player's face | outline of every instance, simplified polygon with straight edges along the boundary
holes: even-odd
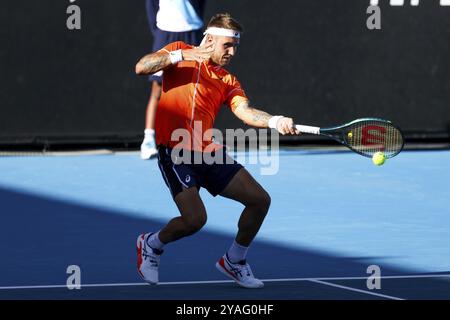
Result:
[[[233,37],[219,36],[214,36],[212,40],[215,42],[214,48],[214,52],[211,57],[212,61],[220,66],[224,66],[229,64],[232,58],[236,53],[239,43],[239,39]]]

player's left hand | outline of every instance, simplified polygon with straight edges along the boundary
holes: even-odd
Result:
[[[190,61],[196,61],[200,63],[209,60],[211,56],[214,52],[214,48],[215,44],[211,43],[206,45],[189,49],[182,50],[183,60]]]
[[[284,135],[289,134],[293,135],[296,134],[300,134],[300,131],[295,128],[295,125],[293,119],[288,117],[283,117],[278,120],[276,125],[277,129],[278,132]]]

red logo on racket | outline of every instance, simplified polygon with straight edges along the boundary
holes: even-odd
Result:
[[[366,146],[370,146],[377,147],[383,150],[385,149],[384,142],[385,142],[386,128],[381,126],[373,125],[367,125],[369,126],[364,126],[362,129],[362,142],[361,140],[362,145]]]

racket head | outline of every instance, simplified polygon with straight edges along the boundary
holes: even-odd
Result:
[[[355,152],[366,157],[371,157],[377,152],[383,152],[387,158],[391,158],[399,154],[402,150],[404,146],[404,138],[401,130],[390,121],[384,119],[374,118],[361,118],[363,119],[358,119],[339,127],[321,129],[321,133],[326,134],[342,143]]]

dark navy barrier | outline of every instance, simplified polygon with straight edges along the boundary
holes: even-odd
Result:
[[[300,123],[322,126],[336,125],[359,117],[370,116],[390,119],[399,125],[410,138],[450,138],[450,111],[449,104],[450,82],[448,59],[450,52],[450,7],[440,7],[438,1],[423,1],[417,6],[390,7],[387,0],[381,0],[381,30],[368,30],[366,26],[368,0],[294,0],[279,2],[250,0],[234,1],[207,1],[205,21],[215,12],[229,11],[245,26],[238,55],[230,68],[239,78],[254,105],[275,114],[291,115]],[[149,92],[149,85],[145,77],[134,76],[134,65],[141,56],[150,50],[152,41],[145,15],[144,1],[77,0],[74,4],[81,8],[81,30],[69,30],[66,25],[68,1],[36,1],[17,0],[3,2],[0,14],[2,44],[0,48],[0,144],[35,143],[52,144],[125,142],[133,144],[140,140],[143,131],[145,110]],[[219,128],[244,126],[224,107],[216,123]]]

